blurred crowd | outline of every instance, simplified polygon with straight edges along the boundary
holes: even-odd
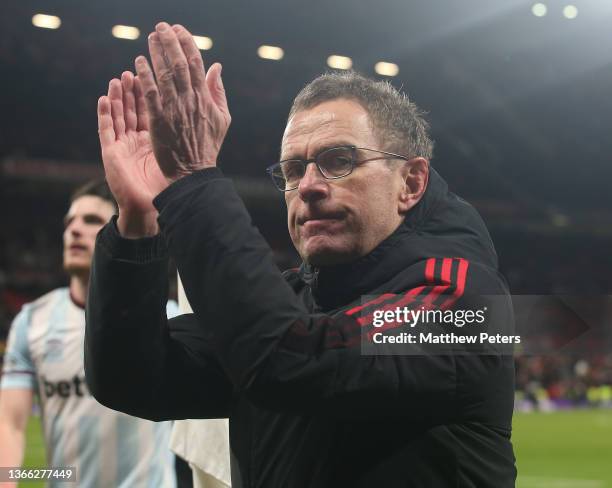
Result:
[[[612,407],[612,352],[605,354],[581,355],[570,355],[560,354],[541,356],[517,356],[516,361],[516,388],[515,409],[522,411],[548,411],[573,407]]]

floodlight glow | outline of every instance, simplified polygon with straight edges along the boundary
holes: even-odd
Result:
[[[573,5],[568,5],[564,7],[563,11],[563,15],[568,19],[575,19],[578,14],[578,8]]]
[[[397,64],[386,62],[378,62],[375,66],[375,70],[377,74],[385,76],[396,76],[399,72],[399,68]]]
[[[121,39],[134,40],[139,38],[140,32],[138,28],[132,26],[122,25],[115,25],[112,29],[112,35],[117,38]]]
[[[347,70],[352,67],[352,62],[351,58],[343,56],[337,55],[332,55],[327,58],[327,63],[329,67],[336,69]]]
[[[263,45],[258,48],[258,54],[261,58],[271,60],[279,60],[283,58],[284,52],[282,48],[275,46]]]
[[[545,4],[541,3],[537,3],[532,6],[532,12],[534,16],[538,17],[542,17],[546,15],[547,11],[547,7]]]
[[[32,18],[32,24],[37,27],[41,28],[54,29],[58,29],[61,24],[61,19],[57,16],[42,14],[35,14]]]
[[[203,36],[193,35],[193,40],[194,38],[195,43],[200,50],[210,50],[213,44],[212,40],[208,37]]]

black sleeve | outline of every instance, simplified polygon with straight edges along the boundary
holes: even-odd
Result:
[[[458,371],[471,368],[457,367],[457,359],[454,355],[394,356],[366,356],[361,354],[361,340],[355,341],[356,320],[345,315],[337,317],[309,313],[276,268],[270,249],[254,226],[232,183],[216,168],[197,172],[171,185],[154,201],[160,213],[159,221],[170,251],[177,263],[187,295],[218,362],[238,393],[267,408],[283,411],[321,412],[333,415],[359,415],[375,416],[383,412],[387,415],[417,415],[421,418],[447,419],[456,412]],[[475,356],[465,360],[477,363],[477,369],[484,374],[501,364],[496,360],[487,366]]]
[[[166,247],[161,236],[137,240],[122,239],[113,220],[98,234],[93,262],[86,313],[85,356],[85,369],[87,384],[93,396],[103,405],[136,416],[152,420],[195,418],[219,418],[228,416],[232,387],[216,362],[193,314],[182,315],[168,321],[166,317],[168,290],[167,272],[168,260]]]

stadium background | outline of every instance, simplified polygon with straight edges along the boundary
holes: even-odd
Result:
[[[234,179],[256,223],[276,253],[281,268],[297,262],[288,238],[282,198],[265,178],[264,168],[278,158],[279,143],[291,99],[306,82],[326,69],[329,55],[349,56],[359,72],[392,82],[427,111],[436,145],[433,164],[449,182],[451,189],[478,207],[490,229],[513,294],[588,296],[594,315],[587,320],[589,332],[545,354],[517,355],[517,409],[514,436],[519,472],[519,487],[612,487],[612,306],[608,297],[612,288],[612,56],[612,4],[606,0],[553,0],[542,3],[512,0],[421,1],[385,0],[282,1],[276,0],[223,2],[212,0],[74,2],[70,1],[7,0],[0,18],[0,218],[3,224],[0,246],[0,339],[4,342],[11,320],[23,303],[67,281],[61,271],[61,224],[70,190],[82,181],[101,174],[95,112],[96,101],[111,78],[132,67],[134,56],[146,52],[146,36],[158,20],[183,24],[195,33],[212,39],[212,48],[203,51],[207,65],[221,60],[233,121],[220,157],[220,167]],[[27,461],[31,466],[43,464],[42,440],[35,421],[30,426]],[[39,12],[61,18],[59,30],[33,27],[32,17]],[[119,39],[110,34],[114,25],[129,25],[141,30],[137,40]],[[284,58],[276,61],[257,56],[261,44],[282,47]],[[378,61],[394,62],[400,70],[396,76],[378,75],[373,68]]]

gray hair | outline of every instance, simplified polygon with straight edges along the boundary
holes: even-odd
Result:
[[[306,85],[295,98],[289,113],[288,119],[292,118],[298,111],[310,109],[324,102],[337,99],[347,99],[356,101],[368,112],[374,133],[384,147],[379,148],[412,157],[423,157],[429,160],[432,156],[434,143],[429,134],[429,125],[424,118],[424,112],[403,93],[394,88],[388,81],[376,81],[365,77],[352,70],[343,72],[330,72],[322,74]]]

